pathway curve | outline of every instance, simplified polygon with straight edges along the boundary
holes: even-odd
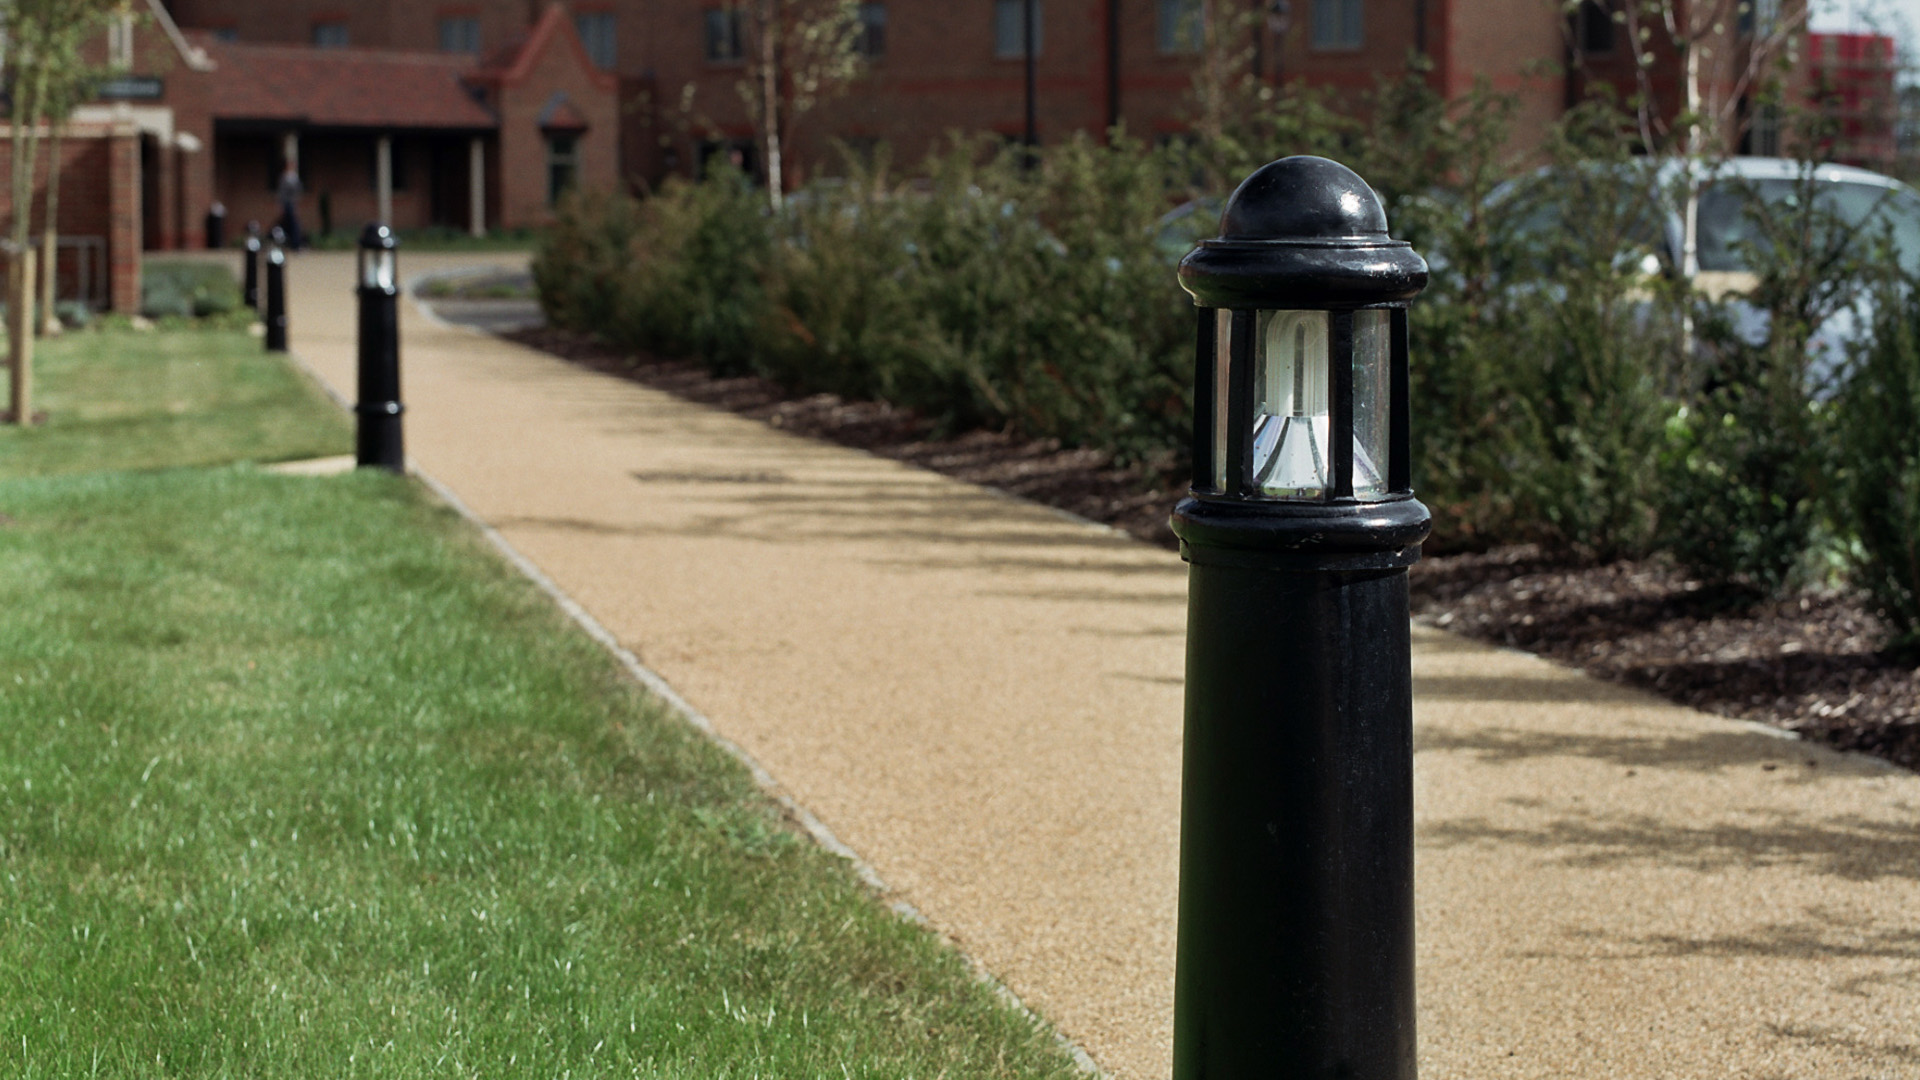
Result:
[[[1052,511],[857,451],[810,441],[427,318],[409,304],[402,323],[409,452],[754,757],[918,910],[1118,1077],[1158,1080],[1169,1072],[1185,574],[1176,556]],[[1421,1061],[1425,1080],[1568,1077],[1920,1077],[1920,778],[1708,717],[1520,655],[1415,628]],[[332,386],[352,394],[351,257],[305,252],[290,267],[292,345]],[[516,257],[403,255],[406,273]]]

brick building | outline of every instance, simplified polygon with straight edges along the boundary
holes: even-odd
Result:
[[[1897,63],[1894,40],[1886,35],[1863,33],[1811,33],[1807,39],[1807,87],[1814,106],[1828,125],[1826,154],[1833,160],[1885,172],[1894,171],[1899,152],[1895,134],[1900,105],[1896,88]]]
[[[76,119],[89,130],[138,132],[137,250],[201,245],[207,207],[222,202],[234,223],[275,216],[274,183],[285,160],[297,162],[308,193],[299,208],[306,227],[351,228],[379,216],[399,226],[512,227],[544,221],[554,193],[571,184],[647,186],[736,149],[753,166],[752,125],[738,86],[747,75],[739,0],[164,0],[143,0],[152,15],[135,33],[126,72]],[[1457,96],[1482,79],[1520,100],[1516,140],[1527,146],[1597,81],[1630,95],[1641,85],[1617,18],[1622,0],[1587,0],[1569,15],[1560,0],[1035,0],[1034,123],[1042,143],[1120,125],[1145,138],[1169,137],[1186,129],[1203,17],[1242,3],[1253,17],[1246,47],[1264,81],[1362,91],[1422,55],[1436,90]],[[831,162],[830,139],[860,147],[886,141],[899,162],[915,161],[954,130],[1023,135],[1027,114],[1022,0],[870,0],[859,5],[864,76],[806,118],[787,154],[790,183]],[[1754,0],[1714,51],[1737,58],[1753,22],[1804,0]],[[1678,112],[1678,62],[1658,50],[1648,83],[1668,117]]]
[[[618,183],[619,107],[616,79],[592,63],[568,13],[559,4],[533,10],[488,53],[296,46],[234,40],[216,30],[180,26],[160,0],[148,0],[147,17],[111,27],[92,58],[116,72],[70,119],[62,154],[59,295],[123,311],[137,306],[139,252],[204,246],[209,212],[222,206],[235,234],[248,219],[271,225],[281,213],[276,191],[286,165],[296,167],[305,188],[296,213],[305,231],[358,229],[367,221],[384,220],[400,228],[439,225],[471,231],[542,224],[560,192],[574,186],[612,188]],[[0,221],[13,212],[0,191]]]
[[[1638,88],[1630,51],[1612,30],[1619,0],[1591,0],[1570,17],[1556,0],[1037,0],[1035,117],[1041,142],[1082,131],[1100,133],[1117,123],[1150,138],[1185,128],[1201,13],[1241,4],[1257,17],[1248,44],[1261,77],[1277,85],[1297,82],[1359,91],[1404,68],[1411,54],[1427,57],[1434,87],[1451,96],[1483,79],[1520,97],[1517,140],[1528,145],[1595,81],[1611,82],[1627,97]],[[1026,110],[1021,0],[873,0],[860,4],[867,72],[848,92],[805,118],[791,154],[790,178],[827,159],[829,138],[861,145],[885,141],[900,161],[916,160],[952,130],[1023,134]],[[671,173],[691,173],[716,152],[737,148],[752,160],[751,123],[737,86],[746,74],[738,3],[725,0],[570,0],[568,11],[594,65],[619,79],[622,173],[628,183],[650,184]],[[182,24],[237,41],[475,53],[509,39],[544,11],[540,0],[250,0],[169,0]],[[1756,0],[1716,48],[1722,55],[1737,54],[1754,18],[1771,18],[1803,0]],[[1678,62],[1661,52],[1651,79],[1666,115],[1677,113]]]

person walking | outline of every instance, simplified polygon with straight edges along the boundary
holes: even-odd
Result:
[[[297,168],[292,162],[288,162],[280,178],[278,189],[278,197],[281,211],[280,224],[287,238],[288,246],[295,251],[304,247],[305,236],[299,222],[298,204],[305,191]]]

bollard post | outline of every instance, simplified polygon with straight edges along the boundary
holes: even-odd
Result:
[[[284,352],[288,350],[288,323],[285,292],[285,252],[279,244],[275,242],[266,255],[265,338],[265,349],[271,352]]]
[[[1198,305],[1193,483],[1172,517],[1190,577],[1173,1077],[1177,1080],[1234,1080],[1275,1075],[1310,1080],[1411,1080],[1415,1077],[1411,689],[1407,572],[1431,523],[1410,489],[1406,306],[1426,283],[1427,265],[1406,243],[1390,239],[1383,207],[1361,177],[1325,158],[1291,157],[1265,165],[1241,183],[1224,208],[1219,238],[1202,242],[1180,265],[1180,281]]]
[[[397,265],[397,239],[385,224],[368,224],[360,239],[358,258],[358,383],[356,459],[359,467],[380,467],[403,473],[405,469],[400,391]]]
[[[258,221],[250,221],[247,226],[244,253],[243,286],[243,298],[245,306],[258,318],[260,309],[259,278],[262,246]]]

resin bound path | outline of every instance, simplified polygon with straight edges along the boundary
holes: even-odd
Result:
[[[1152,1080],[1169,1073],[1185,573],[1176,556],[1048,510],[858,452],[806,440],[429,319],[407,304],[403,348],[408,446],[420,469],[444,483],[754,758],[940,930],[1116,1076]],[[1423,1078],[1888,1078],[1920,1076],[1920,778],[1693,712],[1523,656],[1416,627],[1420,1057]],[[302,253],[290,266],[293,348],[336,388],[353,392],[351,257]],[[516,257],[401,255],[407,274]]]

